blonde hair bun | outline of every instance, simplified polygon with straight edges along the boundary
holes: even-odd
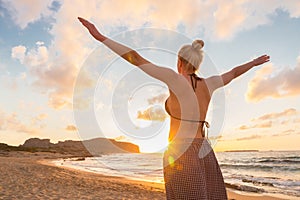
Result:
[[[189,44],[182,46],[178,53],[179,59],[180,60],[183,62],[184,66],[184,70],[189,73],[194,72],[199,69],[199,67],[203,59],[203,55],[204,53],[202,50],[204,44],[203,40],[195,40],[191,45]]]
[[[192,46],[195,50],[200,51],[204,46],[204,41],[202,40],[194,40],[192,44]]]

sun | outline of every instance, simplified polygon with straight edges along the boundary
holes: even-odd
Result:
[[[168,140],[169,131],[168,127],[164,127],[158,134],[150,138],[135,140],[132,142],[138,145],[141,153],[161,153],[165,151],[167,149],[169,141]]]
[[[168,146],[168,139],[166,138],[156,138],[156,139],[140,141],[136,143],[139,146],[141,154],[142,153],[163,153],[166,149]]]

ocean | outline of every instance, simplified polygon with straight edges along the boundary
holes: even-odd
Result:
[[[260,193],[268,195],[282,196],[288,199],[300,199],[300,151],[261,151],[257,152],[217,152],[216,156],[218,160],[227,186],[245,192]],[[162,160],[163,154],[159,153],[142,153],[138,154],[130,153],[123,154],[119,153],[117,154],[109,154],[98,157],[90,157],[83,160],[69,159],[54,161],[58,165],[62,165],[82,170],[90,171],[107,175],[124,177],[134,179],[155,182],[163,183]]]

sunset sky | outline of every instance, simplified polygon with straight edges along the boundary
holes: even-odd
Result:
[[[16,1],[0,0],[0,94],[0,142],[18,146],[30,137],[49,138],[53,141],[86,139],[103,136],[136,143],[140,145],[142,151],[155,151],[163,148],[167,140],[169,117],[161,110],[168,93],[164,85],[157,81],[147,86],[129,90],[130,84],[139,84],[151,80],[128,64],[119,59],[107,49],[93,39],[78,21],[76,17],[81,16],[94,22],[102,33],[136,49],[143,48],[139,52],[144,56],[159,65],[167,66],[176,70],[176,48],[180,46],[184,39],[169,48],[172,38],[168,38],[172,34],[192,40],[201,38],[205,41],[204,49],[206,56],[199,75],[207,76],[228,71],[233,67],[248,61],[259,55],[266,54],[270,55],[271,61],[265,65],[257,67],[235,80],[219,92],[224,106],[210,117],[218,120],[218,128],[211,123],[210,135],[219,136],[215,146],[215,150],[251,149],[268,150],[299,150],[300,130],[300,1],[296,0],[203,0],[141,1],[129,0],[92,0],[88,1],[76,0],[20,0]],[[116,113],[126,105],[126,111],[135,126],[122,126],[122,114]],[[81,95],[92,94],[89,98],[79,100],[73,105],[73,92]],[[141,135],[155,129],[159,129],[159,134],[145,139]],[[98,127],[92,124],[87,106],[91,105]],[[126,37],[126,33],[136,33],[135,38]],[[149,122],[149,112],[154,122]],[[102,73],[109,63],[108,71]],[[96,69],[90,65],[102,66]],[[212,104],[211,113],[216,108]],[[127,134],[130,130],[133,135]]]

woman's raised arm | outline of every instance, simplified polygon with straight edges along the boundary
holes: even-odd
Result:
[[[270,59],[271,58],[267,55],[263,55],[251,61],[236,67],[229,71],[219,76],[213,76],[206,79],[206,83],[207,83],[211,91],[213,91],[216,89],[226,85],[232,81],[234,79],[245,73],[249,70],[254,67],[265,63],[269,61]]]
[[[110,39],[105,36],[99,32],[95,26],[95,25],[84,19],[80,17],[78,17],[79,21],[85,26],[93,37],[97,40],[101,42],[117,54],[123,58],[130,63],[138,67],[151,76],[164,82],[168,85],[172,84],[172,82],[175,82],[177,77],[177,73],[172,70],[168,68],[158,66],[145,59],[134,50],[128,47]]]

